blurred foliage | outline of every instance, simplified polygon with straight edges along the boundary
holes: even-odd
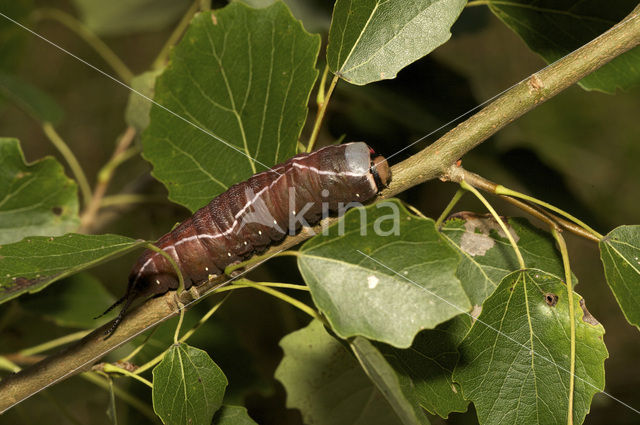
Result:
[[[591,223],[602,233],[640,217],[637,187],[640,177],[640,125],[637,118],[640,107],[640,88],[610,96],[573,87],[521,118],[464,158],[464,166],[504,185],[528,192],[569,211]],[[358,88],[339,83],[317,145],[328,144],[345,134],[348,140],[365,140],[382,154],[392,153],[438,128],[546,65],[542,60],[485,8],[465,9],[452,30],[453,38],[430,55],[398,73],[398,78]],[[0,69],[14,73],[55,99],[65,113],[58,127],[92,181],[113,150],[114,142],[125,127],[123,117],[130,92],[82,64],[0,18]],[[309,320],[271,297],[249,291],[238,291],[189,343],[207,351],[231,381],[223,403],[246,405],[252,418],[261,424],[302,424],[300,412],[285,409],[285,390],[272,376],[283,355],[277,344],[283,336],[305,325]],[[34,7],[57,7],[74,14],[78,10],[87,24],[105,35],[104,40],[137,75],[147,71],[188,3],[138,8],[145,1],[111,2],[127,4],[136,12],[102,14],[103,2],[35,1],[1,2],[0,11],[23,22]],[[636,328],[628,324],[606,284],[595,244],[567,235],[581,296],[592,301],[588,307],[608,331],[603,337],[612,358],[606,362],[607,392],[635,406],[640,405],[640,371],[635,367],[640,350]],[[109,395],[81,378],[72,378],[37,395],[0,417],[0,423],[73,423],[110,424],[105,412]],[[38,302],[29,297],[0,305],[2,352],[14,352],[69,333],[54,323],[81,328],[88,325],[53,311],[36,314]],[[108,209],[100,214],[101,231],[154,240],[188,215],[188,210],[166,202]],[[28,162],[50,154],[64,162],[29,115],[7,102],[0,105],[0,136],[19,138]],[[138,192],[166,195],[166,190],[149,176],[149,164],[135,159],[119,168],[109,193]],[[454,185],[431,182],[404,193],[402,197],[433,218],[437,217],[454,191]],[[39,24],[37,30],[73,53],[102,69],[106,66],[94,51],[67,29],[49,21]],[[585,424],[637,423],[637,415],[608,398],[596,395]],[[135,253],[90,270],[114,294],[121,295]],[[321,31],[326,46],[331,3],[318,1],[307,3],[290,1],[286,3],[312,4],[313,13],[299,14],[307,30]],[[257,280],[302,281],[290,259],[277,259],[251,276]],[[176,321],[169,321],[156,331],[145,347],[155,355],[170,341]],[[146,387],[129,379],[118,379],[115,384],[150,405],[152,396]],[[117,414],[129,423],[147,423],[149,419],[119,399]],[[476,423],[473,407],[466,413],[450,415],[447,424]],[[207,300],[186,315],[185,326],[195,323],[213,301]],[[434,141],[448,126],[394,158],[396,162]],[[510,206],[492,198],[501,215],[521,215]],[[108,357],[113,361],[135,347],[145,336]],[[458,208],[482,210],[477,201],[464,199]],[[108,16],[126,17],[109,26],[100,21]],[[109,302],[108,296],[97,294],[103,304],[94,314],[98,314]],[[60,293],[60,303],[81,301],[67,299]],[[311,128],[304,127],[302,138],[307,138]],[[432,416],[432,423],[444,423]]]

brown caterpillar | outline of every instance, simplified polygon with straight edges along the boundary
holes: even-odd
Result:
[[[183,276],[185,289],[222,274],[226,266],[244,260],[267,249],[270,245],[299,230],[303,222],[313,225],[330,211],[334,213],[351,201],[364,202],[372,199],[391,180],[390,169],[384,157],[371,158],[373,151],[363,141],[326,147],[309,154],[299,154],[287,161],[231,187],[157,241],[156,246],[172,256]],[[157,295],[178,287],[179,281],[174,269],[164,256],[152,250],[145,250],[130,273],[126,294],[104,313],[124,302],[122,309],[106,334],[110,335],[118,326],[131,304],[136,298]]]

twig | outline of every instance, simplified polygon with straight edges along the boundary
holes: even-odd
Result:
[[[512,197],[504,195],[498,195],[502,199],[542,221],[551,227],[558,227],[569,231],[577,235],[595,242],[599,242],[599,239],[591,233],[581,227],[536,206]],[[469,171],[458,165],[452,165],[442,179],[458,183],[463,180],[477,188],[497,195],[496,190],[499,185],[487,179]]]
[[[561,252],[565,277],[566,285],[568,293],[568,299],[570,330],[570,364],[569,377],[568,404],[567,425],[573,425],[573,416],[575,376],[576,343],[575,314],[575,309],[573,297],[572,275],[570,267],[568,251],[564,239],[557,228],[553,227],[551,230]]]
[[[165,43],[160,52],[152,64],[151,68],[155,70],[161,69],[164,67],[171,48],[177,43],[185,31],[191,21],[191,19],[196,12],[201,8],[201,0],[195,0],[183,16],[178,24]]]
[[[116,73],[120,79],[129,85],[134,76],[130,69],[124,63],[107,45],[81,22],[73,16],[60,10],[52,8],[42,8],[34,11],[31,16],[34,21],[53,20],[62,24],[75,33],[94,49],[103,59]]]
[[[114,207],[129,206],[134,204],[157,203],[168,203],[166,196],[158,195],[146,195],[130,193],[123,193],[104,197],[100,204],[100,208]]]
[[[470,185],[464,180],[459,183],[462,188],[471,192],[482,202],[494,218],[496,222],[502,229],[510,243],[515,253],[519,263],[520,269],[524,269],[526,268],[524,260],[512,234],[506,226],[505,222],[502,220],[495,210],[491,205],[480,193],[477,189]]]
[[[54,128],[52,124],[48,122],[45,122],[41,125],[45,134],[67,162],[78,183],[82,196],[84,204],[87,206],[91,197],[91,189],[85,174],[77,159],[68,146]]]
[[[318,319],[319,315],[314,309],[310,307],[306,304],[292,297],[270,287],[266,285],[262,285],[259,283],[255,283],[247,279],[240,279],[239,283],[246,285],[263,292],[267,293],[284,301],[296,307],[309,315],[313,318]]]
[[[594,230],[585,223],[572,215],[546,202],[537,199],[531,196],[520,193],[512,190],[500,185],[498,185],[495,190],[497,194],[520,198],[548,209],[563,216],[592,234],[592,235],[600,240],[604,238],[604,236]]]
[[[311,135],[307,147],[307,152],[311,152],[313,149],[319,133],[330,98],[339,79],[339,78],[336,74],[333,78],[326,93],[324,91],[324,80],[327,74],[323,74],[323,79],[319,88],[318,102],[318,110]],[[323,94],[319,94],[321,90]]]
[[[81,216],[81,231],[86,232],[90,229],[93,224],[96,215],[102,204],[102,200],[106,192],[116,167],[131,156],[127,152],[136,152],[127,150],[135,138],[136,132],[135,128],[130,126],[126,130],[118,142],[110,160],[109,160],[98,174],[96,186],[88,204]]]
[[[517,85],[476,114],[450,131],[430,146],[392,168],[393,179],[389,187],[379,194],[379,198],[387,198],[428,180],[442,176],[456,160],[511,122],[578,81],[616,57],[640,43],[640,16],[637,11],[606,33]],[[173,291],[149,300],[127,315],[116,332],[105,341],[102,334],[110,325],[106,325],[96,330],[79,342],[33,366],[0,381],[0,413],[44,388],[90,367],[92,362],[133,338],[145,330],[175,315],[178,310]],[[336,222],[335,217],[325,220],[309,231],[285,238],[282,243],[268,250],[266,254],[273,254],[293,246],[322,231],[323,226]],[[203,284],[201,292],[214,287],[216,283]]]
[[[640,8],[639,8],[618,24],[597,38],[531,76],[509,90],[483,109],[450,131],[425,149],[402,162],[402,167],[393,167],[393,183],[380,195],[388,197],[425,181],[438,177],[448,169],[456,160],[513,121],[580,80],[621,54],[640,44]]]

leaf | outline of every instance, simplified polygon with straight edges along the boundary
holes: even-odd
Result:
[[[79,223],[77,189],[75,182],[65,176],[63,167],[52,157],[45,158],[30,164],[26,163],[18,141],[14,139],[0,138],[0,244],[15,242],[27,236],[38,235],[59,235],[77,228]]]
[[[26,297],[20,303],[21,307],[54,322],[59,326],[90,329],[107,322],[110,318],[105,316],[100,322],[93,318],[104,309],[106,305],[111,305],[117,299],[107,291],[98,279],[86,272],[68,277],[63,281],[58,289],[47,294],[39,293]]]
[[[134,127],[138,133],[142,133],[147,127],[149,123],[149,112],[151,108],[152,102],[139,94],[140,93],[150,99],[153,99],[156,79],[158,75],[163,71],[159,70],[153,70],[141,74],[134,77],[131,81],[131,86],[135,91],[130,93],[125,112],[125,120],[128,125]]]
[[[215,415],[213,420],[212,425],[257,425],[257,423],[251,419],[245,407],[239,406],[223,405]]]
[[[508,2],[489,0],[489,7],[494,14],[523,39],[530,49],[539,54],[549,64],[589,42],[623,19],[637,4],[637,0],[622,0],[610,3],[594,0],[557,0],[540,4],[538,0],[513,0]],[[598,90],[608,93],[615,93],[617,88],[628,89],[640,84],[640,48],[637,47],[621,55],[580,81],[580,85],[587,90]]]
[[[221,407],[225,389],[228,383],[224,373],[213,361],[205,351],[181,343],[170,348],[161,361],[153,370],[153,387],[152,394],[154,410],[166,425],[182,424],[187,425],[210,425],[215,412]]]
[[[403,424],[430,424],[424,412],[419,405],[412,388],[412,381],[405,379],[401,380],[399,375],[393,370],[380,351],[377,350],[371,342],[364,338],[357,337],[350,341],[350,345],[363,368],[374,383],[383,394],[401,420]]]
[[[189,344],[200,348],[210,353],[215,353],[217,365],[224,371],[229,383],[225,393],[224,400],[226,404],[242,404],[247,394],[259,392],[263,393],[272,385],[272,381],[261,375],[257,370],[256,356],[260,357],[259,352],[254,356],[240,339],[246,339],[247,335],[242,334],[238,326],[226,324],[223,320],[208,320],[198,326],[198,331],[189,338]],[[174,342],[175,330],[178,324],[179,316],[164,321],[154,328],[152,334],[142,334],[132,341],[129,349],[122,352],[123,357],[138,346],[144,345],[135,357],[136,364],[143,364],[155,358]],[[211,306],[204,303],[199,303],[188,310],[183,318],[182,329],[190,329],[196,326]],[[102,311],[111,304],[105,302],[98,310]],[[237,366],[242,363],[242,367]]]
[[[534,269],[528,269],[507,275],[494,292],[485,302],[481,314],[459,347],[460,359],[454,373],[454,380],[460,383],[464,397],[474,402],[480,423],[522,424],[526,423],[554,424],[567,422],[570,360],[570,319],[566,287],[559,277]],[[575,389],[574,394],[574,423],[581,424],[589,410],[592,396],[604,389],[604,361],[608,355],[603,340],[604,329],[584,308],[584,302],[578,294],[574,293],[576,337]]]
[[[480,215],[469,212],[461,212],[446,221],[440,232],[462,254],[462,260],[458,268],[457,275],[473,305],[481,306],[485,299],[491,294],[506,275],[520,268],[513,249],[506,236],[496,221],[489,215]],[[562,276],[564,272],[562,262],[552,237],[547,233],[535,227],[525,218],[507,218],[508,227],[520,250],[527,267],[540,269],[552,274]]]
[[[154,176],[167,186],[170,199],[194,211],[234,184],[295,154],[298,138],[306,117],[309,95],[317,74],[315,65],[320,39],[305,32],[299,21],[294,20],[285,6],[279,2],[265,9],[251,9],[239,2],[233,2],[221,10],[197,14],[182,40],[174,49],[169,65],[156,82],[155,101],[163,106],[152,105],[149,126],[143,135],[144,157],[152,163]]]
[[[0,40],[3,40],[0,44],[0,69],[4,71],[15,71],[20,64],[20,57],[25,49],[29,34],[17,25],[10,21],[4,18],[0,20]],[[0,12],[19,22],[24,22],[33,10],[33,0],[23,0],[21,1],[0,2]],[[4,102],[0,98],[0,105]]]
[[[452,374],[458,358],[457,347],[471,326],[471,317],[465,314],[461,314],[432,330],[426,330],[419,333],[416,337],[411,347],[407,349],[399,349],[385,344],[377,343],[370,346],[369,351],[377,350],[384,357],[385,362],[371,360],[369,367],[380,371],[379,374],[396,375],[391,381],[397,381],[406,397],[431,413],[446,418],[452,412],[462,412],[466,411],[468,403],[463,397],[458,385],[453,383]],[[379,358],[374,354],[373,359]],[[357,337],[354,341],[362,339]]]
[[[59,237],[30,237],[16,243],[0,246],[0,304],[28,292],[33,293],[41,290],[50,284],[65,277],[108,260],[122,255],[146,244],[146,242],[116,235],[92,235],[69,234]]]
[[[450,29],[466,4],[466,0],[419,0],[408,2],[401,0],[337,0],[334,8],[333,17],[329,34],[329,44],[327,50],[327,61],[332,72],[352,84],[363,85],[379,80],[395,78],[397,72],[409,64],[426,55],[447,41],[451,37]]]
[[[19,77],[0,72],[0,95],[12,102],[37,121],[55,124],[59,122],[63,115],[61,107],[50,96],[31,84],[24,81]]]
[[[84,22],[90,30],[98,35],[107,36],[123,35],[136,32],[160,30],[177,20],[187,9],[191,2],[187,0],[133,0],[106,2],[99,0],[73,0],[74,4],[79,11]]]
[[[630,324],[640,327],[640,225],[626,225],[618,227],[605,236],[599,243],[600,253],[607,281],[625,317]]]
[[[287,407],[299,409],[305,422],[320,425],[389,425],[401,423],[392,408],[362,370],[356,360],[342,344],[326,332],[321,322],[314,320],[306,327],[284,337],[280,344],[285,354],[275,373],[275,377],[283,384],[287,392]]]
[[[433,220],[420,218],[411,214],[395,199],[360,209],[349,211],[340,222],[329,229],[328,236],[317,236],[306,242],[299,251],[298,263],[302,276],[310,288],[313,300],[326,317],[337,334],[344,338],[358,335],[400,347],[409,347],[416,333],[423,329],[430,329],[472,307],[455,273],[460,258],[436,231]]]

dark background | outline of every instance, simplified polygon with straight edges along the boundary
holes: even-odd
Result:
[[[637,185],[640,180],[640,89],[611,96],[573,86],[509,126],[463,158],[464,167],[494,181],[541,198],[576,215],[603,234],[621,224],[635,224],[640,214]],[[397,79],[357,88],[340,81],[331,103],[320,143],[328,143],[344,134],[347,140],[366,140],[382,155],[389,155],[462,114],[545,66],[544,62],[485,8],[465,9],[455,28],[452,39],[427,57],[401,71]],[[299,413],[284,408],[284,389],[272,377],[282,353],[277,343],[282,336],[305,325],[309,319],[269,296],[248,291],[236,294],[190,343],[207,350],[231,380],[230,400],[247,405],[252,416],[261,424],[301,424]],[[66,116],[56,128],[76,154],[93,184],[98,169],[109,159],[116,139],[126,127],[122,116],[130,92],[85,65],[31,35],[26,35],[14,54],[1,59],[21,77],[51,95],[63,108]],[[610,358],[606,362],[607,393],[639,409],[640,405],[640,371],[636,363],[640,355],[640,334],[626,322],[605,282],[596,244],[568,235],[572,265],[580,283],[576,289],[584,297],[591,313],[604,325]],[[60,423],[75,423],[60,412],[66,410],[81,423],[109,423],[105,415],[108,393],[76,377],[31,398],[0,419],[0,423]],[[121,210],[110,210],[99,216],[102,224],[100,231],[154,240],[188,215],[187,210],[168,201]],[[72,331],[56,327],[19,308],[18,302],[0,306],[1,352],[11,352]],[[7,103],[0,106],[0,137],[18,137],[28,162],[50,154],[65,163],[43,134],[39,125],[20,110]],[[164,29],[103,38],[136,74],[147,70],[176,23]],[[437,217],[456,189],[456,185],[434,181],[406,191],[401,197],[430,216]],[[110,194],[126,190],[163,194],[165,189],[148,175],[150,166],[139,158],[126,162],[111,185]],[[35,30],[101,69],[111,72],[101,58],[71,31],[54,22],[42,22]],[[595,396],[586,424],[638,423],[638,415],[601,393]],[[135,253],[92,271],[116,296],[122,293],[129,268],[135,258]],[[293,261],[277,259],[261,270],[259,278],[301,283]],[[306,28],[321,29],[330,14],[330,6],[317,1],[319,9],[305,21]],[[150,403],[150,391],[138,383],[122,380],[118,383]],[[120,402],[119,418],[129,424],[147,420]],[[396,163],[435,140],[442,130],[390,161]],[[72,3],[64,1],[41,2],[37,6],[57,7],[77,15]],[[502,215],[523,215],[493,197],[492,201]],[[473,414],[452,414],[448,423],[475,423]],[[468,196],[457,209],[484,211],[481,205]],[[204,305],[189,314],[193,321],[205,309]]]

